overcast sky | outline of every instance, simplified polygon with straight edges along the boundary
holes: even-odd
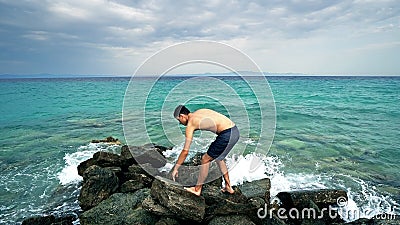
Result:
[[[260,67],[262,71],[274,73],[338,74],[347,75],[400,75],[400,4],[398,0],[363,1],[337,0],[323,1],[315,0],[301,1],[297,0],[285,1],[220,1],[216,0],[204,1],[172,1],[84,0],[0,0],[0,74],[34,74],[41,73],[64,74],[96,74],[129,75],[147,58],[158,51],[171,45],[185,41],[198,40],[209,40],[223,42],[241,50],[252,58]]]

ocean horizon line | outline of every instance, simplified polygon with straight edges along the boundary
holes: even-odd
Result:
[[[168,74],[168,77],[195,77],[199,76],[226,77],[235,77],[239,76],[252,77],[257,77],[261,76],[270,77],[361,77],[359,78],[368,77],[400,77],[400,75],[370,74],[361,75],[355,74],[313,74],[291,73],[271,73],[265,72],[261,73],[253,72],[243,72],[239,71],[238,73],[201,73],[197,74],[193,73],[183,74]],[[59,74],[42,73],[38,74],[1,74],[0,79],[41,79],[74,78],[130,78],[134,75],[128,75],[96,74]],[[135,75],[136,77],[150,78],[159,76],[155,75]]]

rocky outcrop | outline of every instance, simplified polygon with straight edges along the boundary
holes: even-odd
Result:
[[[55,217],[54,215],[51,215],[47,216],[40,216],[32,217],[27,219],[22,222],[22,225],[67,225],[71,224],[72,225],[74,223],[72,222],[76,220],[76,217],[72,215],[61,217]]]
[[[216,215],[242,214],[250,213],[252,210],[256,210],[250,203],[248,198],[242,194],[239,188],[234,188],[235,192],[234,194],[225,194],[220,191],[220,187],[212,186],[205,186],[202,194],[206,200],[207,206],[207,220]]]
[[[93,156],[93,157],[83,162],[78,165],[78,173],[81,177],[87,168],[88,169],[90,166],[95,165],[102,167],[120,167],[121,165],[122,160],[120,156],[116,154],[108,152],[104,152],[100,151],[101,152],[96,152]]]
[[[165,217],[173,217],[176,215],[167,208],[155,202],[151,196],[148,196],[142,203],[142,207],[147,211],[153,213],[153,214]]]
[[[162,218],[154,225],[179,225],[179,222],[177,220],[167,217],[163,218]]]
[[[138,165],[134,157],[132,156],[130,148],[127,146],[123,146],[121,150],[121,155],[108,152],[96,152],[93,157],[81,163],[78,167],[78,172],[83,178],[82,188],[78,199],[80,205],[83,210],[89,210],[116,192],[128,193],[137,191],[143,188],[150,187],[154,178],[145,170],[147,170],[156,175],[160,172],[151,165],[145,162],[143,165]],[[147,145],[144,147],[132,147],[132,149],[151,149],[155,151],[159,154],[163,148],[157,148],[153,145]]]
[[[135,160],[137,164],[144,164],[148,163],[149,164],[154,168],[160,168],[164,166],[165,166],[166,162],[167,162],[165,158],[162,154],[162,152],[164,148],[157,147],[156,145],[150,144],[146,144],[148,145],[140,146],[129,146],[130,153],[131,153]]]
[[[142,209],[141,204],[143,201],[150,193],[149,189],[142,189],[132,193],[116,193],[111,196],[107,199],[103,201],[95,207],[81,214],[79,218],[82,225],[119,225],[130,224],[154,224],[159,220],[158,216],[152,214]]]
[[[264,199],[268,205],[269,201],[270,203],[270,196],[271,182],[269,178],[264,178],[266,179],[262,179],[250,182],[246,182],[243,184],[238,186],[243,194],[249,198],[259,197]]]
[[[176,216],[179,218],[186,220],[190,220],[200,222],[204,219],[205,211],[206,206],[204,197],[195,195],[185,190],[180,184],[164,178],[160,177],[156,177],[151,189],[151,195],[155,202],[166,208]]]
[[[112,170],[95,165],[94,165],[85,170],[83,177],[83,183],[81,191],[78,199],[81,207],[83,210],[87,210],[97,205],[102,201],[106,199],[117,190],[119,181],[117,176]]]
[[[107,176],[112,186],[105,195],[93,194],[97,196],[103,196],[100,204],[100,199],[92,201],[96,204],[89,204],[90,207],[82,207],[85,211],[80,218],[82,224],[91,224],[91,220],[102,223],[94,219],[100,218],[108,223],[122,223],[120,219],[112,220],[108,217],[122,218],[120,215],[135,215],[138,211],[147,216],[150,224],[178,224],[194,224],[220,224],[230,222],[249,224],[306,224],[308,220],[285,220],[278,217],[276,211],[264,218],[260,218],[256,212],[266,207],[270,208],[270,191],[271,184],[269,178],[245,183],[236,187],[234,195],[221,193],[222,177],[205,185],[201,196],[197,196],[184,190],[182,183],[196,184],[198,173],[198,166],[201,162],[202,154],[198,154],[186,163],[179,172],[178,183],[164,177],[158,172],[157,167],[165,164],[165,159],[160,159],[158,155],[164,148],[152,144],[143,146],[123,146],[120,155],[109,153],[97,153],[90,159],[82,163],[80,167],[83,172],[84,180],[81,195],[86,191],[86,181],[105,182]],[[283,192],[278,194],[282,204],[274,207],[284,208],[293,207],[304,207],[309,206],[311,201],[314,203],[313,207],[320,207],[336,203],[337,198],[346,194],[343,190],[319,190],[312,192]],[[142,192],[151,188],[148,195],[144,196],[139,205],[132,206],[129,199],[133,194]],[[112,207],[116,207],[118,201],[131,206],[129,211],[113,212]],[[101,180],[97,174],[90,171],[95,169],[107,171]],[[97,215],[109,207],[112,213],[104,218]],[[217,165],[211,165],[210,173],[219,173]],[[319,220],[319,224],[329,224],[327,220]],[[119,182],[112,181],[111,177],[116,177]],[[79,198],[81,204],[86,200]],[[222,174],[213,174],[217,177]],[[143,223],[137,221],[131,223]],[[158,221],[160,217],[164,219]]]
[[[198,177],[200,171],[201,159],[204,154],[205,153],[198,153],[189,160],[185,161],[179,170],[179,175],[176,179],[177,182],[183,185],[188,186],[193,186],[197,184]],[[207,178],[206,177],[205,183],[208,183],[212,185],[220,186],[222,183],[222,175],[216,163],[215,162],[211,162],[209,168],[209,170]],[[168,177],[171,177],[172,170],[168,173]],[[215,179],[219,177],[221,178],[219,179]]]
[[[278,193],[276,197],[281,200],[281,207],[282,207],[288,210],[292,208],[302,209],[308,207],[309,207],[310,203],[322,208],[328,207],[330,205],[336,205],[338,200],[341,199],[346,202],[348,201],[347,193],[343,190],[334,190],[327,189],[323,190],[302,190],[298,191],[282,192]]]
[[[79,196],[79,204],[84,212],[79,216],[80,224],[84,225],[101,224],[151,224],[164,225],[187,224],[255,224],[283,225],[330,224],[345,224],[343,220],[339,219],[334,220],[326,216],[316,219],[280,218],[279,209],[288,211],[293,208],[300,210],[305,209],[313,210],[317,213],[321,213],[325,207],[337,206],[337,199],[342,198],[347,201],[347,193],[342,190],[321,190],[280,192],[276,197],[281,204],[270,204],[270,193],[271,183],[268,178],[256,181],[247,182],[234,188],[235,194],[226,194],[221,192],[222,177],[204,185],[201,196],[197,196],[184,190],[181,183],[190,180],[194,185],[197,180],[198,172],[191,170],[200,164],[202,154],[197,155],[185,164],[188,170],[179,170],[180,183],[171,181],[168,174],[160,174],[157,168],[165,164],[166,160],[159,157],[166,148],[152,144],[136,147],[123,146],[120,155],[112,153],[102,152],[95,153],[92,158],[81,163],[78,167],[79,173],[83,178],[81,192]],[[72,219],[49,216],[28,218],[22,224],[72,224]],[[349,223],[354,225],[365,224],[400,224],[399,219],[395,220],[362,219]],[[159,155],[154,157],[153,153]]]
[[[201,196],[197,196],[186,191],[183,188],[180,184],[161,177],[156,177],[151,188],[151,197],[149,197],[143,201],[142,205],[144,209],[154,214],[165,217],[172,217],[187,221],[200,222],[207,224],[208,222],[213,220],[214,217],[224,215],[242,215],[251,214],[256,215],[257,209],[264,206],[265,200],[262,198],[256,196],[249,198],[241,193],[240,189],[236,187],[234,194],[226,194],[221,192],[221,187],[208,184],[204,185],[203,191]],[[244,187],[251,189],[255,189],[255,187],[249,187],[251,183]]]
[[[208,224],[211,225],[224,225],[228,224],[243,225],[255,225],[255,223],[250,220],[251,219],[246,216],[240,215],[228,215],[224,216],[218,216],[212,219]]]
[[[117,139],[112,137],[112,136],[108,136],[110,137],[106,137],[105,139],[96,140],[92,140],[91,143],[106,143],[119,145],[122,143]]]
[[[339,207],[338,200],[347,202],[348,200],[347,193],[343,190],[326,189],[322,190],[305,190],[286,192],[281,192],[276,196],[280,201],[279,209],[286,209],[286,222],[292,224],[339,224],[345,222],[337,213],[337,211],[331,211],[335,208]],[[288,215],[290,211],[293,214]]]

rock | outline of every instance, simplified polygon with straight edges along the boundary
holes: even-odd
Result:
[[[265,201],[263,197],[253,197],[248,200],[248,201],[251,206],[253,210],[250,212],[245,214],[256,224],[266,224],[283,225],[286,223],[278,219],[279,220],[277,220],[269,215],[265,215],[265,219],[259,216],[264,216],[265,211],[265,207],[266,208],[268,212],[268,207],[266,207]],[[261,213],[258,209],[262,209]]]
[[[139,182],[136,180],[129,180],[127,181],[121,185],[120,190],[120,192],[125,193],[130,192],[134,192],[145,187],[143,183]]]
[[[133,193],[116,193],[111,196],[105,200],[95,207],[81,214],[79,218],[82,225],[110,225],[151,224],[155,224],[159,219],[158,217],[146,211],[141,207],[141,203],[149,194],[149,189],[142,189]]]
[[[254,212],[255,214],[262,203],[251,201],[245,196],[241,192],[239,188],[235,187],[234,186],[235,194],[222,193],[219,187],[213,186],[208,186],[203,189],[202,195],[204,196],[207,205],[206,212],[206,221],[213,217],[217,215],[240,214],[248,214]],[[265,202],[262,198],[261,201]]]
[[[121,164],[122,168],[127,168],[133,164],[137,163],[136,162],[132,155],[130,151],[129,146],[125,145],[121,147]]]
[[[66,216],[57,218],[55,216],[51,215],[49,216],[41,216],[29,218],[23,221],[22,224],[23,225],[72,225],[75,220],[77,219],[75,216],[71,215]]]
[[[118,139],[114,138],[111,136],[110,136],[106,138],[106,142],[110,143],[113,142],[118,142]]]
[[[280,218],[275,214],[274,213],[270,214],[269,211],[269,209],[265,204],[261,207],[257,208],[257,210],[248,214],[246,214],[255,224],[266,225],[287,225],[299,224],[297,223],[286,223],[286,221]],[[257,197],[258,199],[262,200],[264,200],[258,197]]]
[[[348,200],[347,193],[343,190],[325,189],[320,190],[306,190],[286,192],[280,192],[276,197],[281,201],[281,205],[279,207],[274,213],[279,210],[285,209],[286,211],[285,216],[289,216],[287,220],[291,223],[298,224],[331,224],[333,223],[338,224],[344,222],[339,216],[334,217],[329,214],[331,214],[330,209],[335,206],[337,206],[338,199]]]
[[[219,188],[215,186],[204,186],[203,190],[202,191],[202,196],[204,196],[207,205],[210,206],[214,205],[219,204],[223,201],[227,200],[231,202],[235,202],[237,203],[241,202],[243,203],[247,202],[248,198],[242,194],[240,189],[239,188],[234,186],[233,189],[236,190],[234,194],[223,193],[220,188]]]
[[[86,170],[83,175],[84,180],[83,183],[78,200],[79,200],[79,204],[83,210],[87,210],[95,206],[105,199],[106,199],[113,193],[117,190],[119,182],[118,178],[113,171],[108,169],[102,168],[96,165],[93,165]]]
[[[122,161],[119,155],[110,152],[98,151],[100,152],[96,152],[93,156],[93,158],[96,162],[95,165],[97,165],[101,167],[120,167]]]
[[[182,165],[179,169],[179,173],[177,178],[176,179],[177,182],[185,186],[195,186],[197,183],[198,178],[200,170],[200,166],[190,166]],[[222,175],[220,171],[215,162],[212,162],[209,168],[208,176],[207,177],[204,183],[206,184],[210,183],[211,184],[212,182],[212,185],[221,187],[222,182],[221,177]],[[168,177],[172,177],[171,175],[173,169],[169,172]]]
[[[93,157],[83,162],[78,165],[78,175],[83,176],[85,170],[91,166],[96,165],[100,166],[101,167],[121,167],[122,163],[122,160],[120,156],[116,154],[108,152],[101,151],[94,153]]]
[[[318,190],[304,190],[298,191],[282,192],[278,193],[276,197],[281,201],[281,207],[288,209],[294,208],[301,209],[309,207],[310,203],[310,199],[314,203],[321,208],[327,207],[330,205],[336,205],[339,198],[343,198],[347,201],[348,199],[346,191],[342,190],[326,189],[322,189]]]
[[[167,208],[161,205],[156,203],[152,198],[153,197],[149,196],[142,202],[142,208],[149,212],[150,212],[156,215],[163,216],[171,217],[175,215],[174,213],[173,213]]]
[[[165,157],[161,153],[169,148],[167,148],[162,146],[151,144],[147,144],[143,146],[130,146],[126,145],[122,146],[121,151],[121,157],[123,161],[123,164],[128,166],[126,167],[128,167],[133,164],[137,164],[137,162],[134,157],[133,158],[132,152],[134,153],[135,157],[138,157],[141,164],[146,164],[146,160],[142,160],[141,161],[142,157],[141,155],[150,149],[151,150],[156,150],[153,152],[158,152],[158,154],[162,156],[162,158],[156,157],[149,157],[149,161],[154,160],[157,162],[153,163],[154,164],[158,165],[156,166],[151,165],[153,164],[148,163],[146,170],[148,168],[158,168],[163,167],[160,165],[164,164]],[[148,172],[152,175],[154,173]]]
[[[114,172],[117,176],[119,178],[123,176],[122,168],[121,167],[117,167],[115,166],[113,167],[105,167],[103,168],[108,169]]]
[[[243,225],[255,225],[247,216],[243,215],[228,215],[226,216],[217,216],[212,219],[209,223],[209,225],[224,225],[228,224]]]
[[[205,153],[196,153],[196,155],[194,156],[182,165],[179,169],[179,175],[176,179],[177,182],[185,186],[193,186],[197,184],[198,177],[200,171],[201,159],[204,154]],[[208,175],[204,183],[210,185],[221,187],[222,183],[222,174],[219,169],[219,168],[215,162],[213,161],[210,165]],[[170,178],[173,170],[173,167],[169,173],[168,173],[167,177]]]
[[[166,162],[167,162],[164,156],[160,153],[160,149],[156,148],[154,145],[150,144],[151,145],[137,146],[130,146],[129,149],[133,157],[138,164],[143,164],[148,163],[154,168],[160,168],[164,166],[165,166]]]
[[[117,139],[110,136],[104,139],[98,140],[92,140],[91,143],[107,143],[119,145],[122,143]]]
[[[179,222],[177,220],[170,218],[163,218],[159,220],[155,225],[179,225]]]
[[[132,180],[138,183],[142,183],[145,187],[151,187],[151,184],[153,180],[153,178],[147,174],[147,172],[139,165],[131,165],[128,169],[128,171],[124,172],[122,177],[123,181],[124,182],[130,180]]]
[[[125,173],[127,177],[134,178],[139,174],[144,174],[147,172],[139,165],[135,165],[137,164],[133,165],[132,165],[128,167],[128,169],[127,173]],[[133,177],[130,177],[131,176]]]
[[[171,149],[173,148],[168,148],[164,146],[161,146],[153,143],[149,143],[147,144],[146,144],[142,147],[147,148],[153,148],[162,155],[163,155],[163,152],[167,150]]]
[[[100,151],[93,154],[93,157],[80,163],[78,166],[78,174],[83,177],[83,174],[87,169],[88,168],[94,165],[96,165],[102,167],[121,167],[122,163],[122,160],[120,156],[116,154],[109,152],[104,152]]]
[[[160,175],[160,171],[156,168],[154,168],[151,164],[147,163],[143,163],[145,164],[140,164],[140,165],[144,170],[146,173],[148,175],[152,177],[158,176]]]
[[[177,183],[167,179],[157,176],[152,185],[151,190],[151,195],[156,202],[163,206],[167,208],[179,218],[186,220],[192,220],[197,222],[201,222],[203,220],[206,206],[204,197],[195,195],[183,189],[183,186]]]
[[[51,215],[47,216],[41,216],[33,217],[26,219],[22,222],[22,225],[50,225],[54,223],[56,219],[55,220],[55,216]]]
[[[92,158],[89,159],[84,161],[79,164],[77,168],[79,176],[83,176],[84,171],[88,168],[93,165],[96,165],[96,160],[95,160]]]
[[[265,178],[263,179],[250,182],[246,182],[241,185],[238,186],[243,194],[248,198],[259,197],[263,198],[268,205],[270,201],[270,193],[271,183],[269,178]]]

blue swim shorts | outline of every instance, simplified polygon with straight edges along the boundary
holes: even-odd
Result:
[[[239,139],[240,135],[238,128],[235,126],[233,127],[225,130],[219,133],[214,142],[212,142],[208,149],[207,154],[211,157],[217,160],[221,160],[225,158]]]

